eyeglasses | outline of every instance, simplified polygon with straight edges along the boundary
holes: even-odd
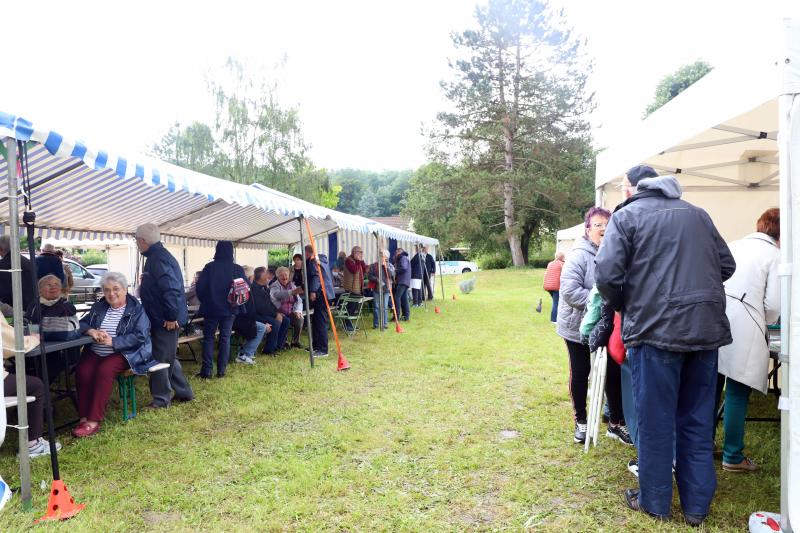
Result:
[[[592,227],[598,229],[605,228],[607,227],[607,223],[592,223]]]

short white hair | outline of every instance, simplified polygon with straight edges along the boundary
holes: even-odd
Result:
[[[42,245],[41,250],[44,252],[54,252],[56,251],[55,246],[51,243],[47,243]]]
[[[160,231],[157,225],[152,223],[146,223],[137,227],[135,233],[135,237],[141,239],[150,246],[161,241]]]
[[[122,288],[127,290],[128,284],[127,280],[124,274],[117,272],[107,272],[101,277],[100,284],[102,288],[109,283],[114,283],[119,284]]]
[[[382,256],[388,259],[389,257],[390,259],[390,253],[388,249],[383,249],[381,252]]]
[[[285,272],[288,276],[290,273],[290,272],[288,268],[284,266],[280,266],[276,271],[276,276],[278,276],[282,273]]]

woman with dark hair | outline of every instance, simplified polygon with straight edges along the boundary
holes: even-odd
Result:
[[[780,212],[776,207],[763,213],[757,222],[756,232],[729,244],[729,248],[736,262],[736,272],[724,284],[727,297],[726,314],[728,318],[733,339],[732,344],[719,348],[718,370],[721,378],[725,376],[724,439],[722,468],[732,472],[755,472],[759,467],[743,454],[745,421],[751,388],[766,394],[768,386],[769,347],[767,341],[767,325],[776,322],[780,315],[780,285],[778,277],[780,234]]]
[[[586,311],[589,294],[595,282],[594,273],[595,257],[603,238],[611,213],[603,208],[591,207],[585,215],[585,235],[576,241],[563,266],[560,279],[560,295],[558,307],[556,333],[565,340],[569,356],[570,370],[569,388],[573,406],[575,423],[574,442],[581,443],[585,442],[587,427],[586,402],[591,361],[589,347],[582,342],[580,325]],[[609,419],[609,434],[629,445],[630,441],[623,419],[620,401],[609,402],[609,408],[613,411]],[[614,400],[620,397],[619,388],[619,380],[610,379],[607,383],[607,389],[616,387],[614,394],[608,394],[609,398]]]

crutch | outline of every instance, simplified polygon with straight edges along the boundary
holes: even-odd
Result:
[[[590,393],[589,410],[587,418],[587,430],[585,442],[585,451],[587,453],[592,439],[596,447],[599,436],[599,430],[603,405],[604,389],[606,374],[606,367],[607,355],[605,347],[599,347],[595,354],[591,374],[591,386]]]

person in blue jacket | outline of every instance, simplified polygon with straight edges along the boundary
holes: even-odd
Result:
[[[394,261],[397,286],[395,289],[394,298],[396,309],[394,310],[396,315],[400,310],[402,315],[399,320],[409,321],[410,311],[407,295],[408,289],[411,284],[411,267],[407,252],[398,247],[395,253],[395,261]]]
[[[157,362],[170,364],[167,371],[152,373],[149,384],[152,398],[150,408],[163,408],[169,406],[173,400],[185,402],[194,398],[192,389],[182,370],[180,363],[176,356],[180,329],[188,320],[187,305],[182,274],[177,261],[160,241],[160,230],[155,224],[147,223],[136,228],[136,243],[142,254],[146,259],[139,289],[141,300],[151,324],[151,336],[153,357]]]
[[[216,332],[219,328],[219,343],[217,359],[217,377],[224,377],[230,354],[230,338],[235,315],[244,310],[230,304],[228,298],[234,280],[240,278],[246,282],[246,277],[243,268],[234,262],[232,241],[218,241],[213,261],[206,264],[197,283],[197,295],[200,302],[199,313],[204,317],[203,326],[203,361],[198,378],[211,378],[213,367],[213,355]]]
[[[76,369],[77,406],[80,422],[71,432],[76,438],[90,437],[99,431],[115,377],[128,369],[142,376],[157,362],[152,358],[152,346],[150,336],[150,322],[144,309],[137,299],[127,293],[127,280],[123,274],[109,271],[100,279],[104,297],[94,304],[87,315],[81,318],[79,332],[92,338],[94,342],[86,346]]]
[[[326,357],[328,353],[328,313],[325,302],[325,295],[322,289],[323,282],[328,299],[333,299],[335,293],[327,256],[319,253],[315,259],[312,245],[305,245],[305,252],[307,276],[309,287],[309,296],[310,306],[313,311],[312,320],[312,329],[313,357]],[[319,265],[323,279],[320,280],[317,264]]]
[[[40,253],[35,259],[35,263],[37,280],[42,278],[47,275],[54,275],[59,279],[64,287],[66,280],[62,260],[56,255],[56,251],[53,244],[48,243],[42,246]]]

